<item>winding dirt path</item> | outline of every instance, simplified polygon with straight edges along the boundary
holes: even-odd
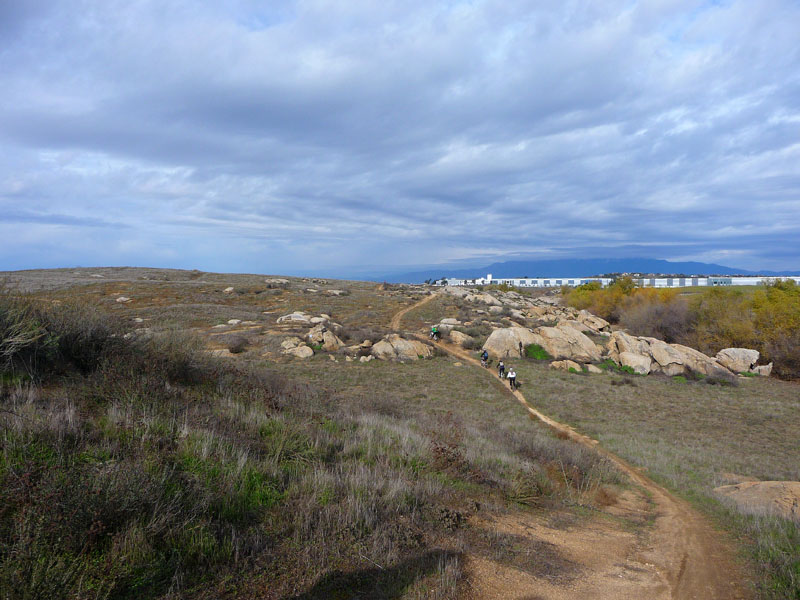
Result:
[[[433,293],[425,297],[421,300],[414,304],[401,310],[394,315],[390,322],[390,328],[395,331],[399,331],[402,319],[407,313],[420,307],[434,299],[438,294]]]
[[[497,380],[531,415],[571,440],[596,451],[611,461],[647,494],[655,505],[656,517],[654,526],[646,541],[619,558],[619,566],[628,565],[628,569],[636,572],[636,577],[625,578],[621,572],[615,582],[604,576],[593,583],[589,596],[575,596],[576,590],[565,590],[565,597],[590,597],[600,599],[635,598],[663,600],[741,600],[754,598],[754,593],[735,557],[735,548],[726,537],[713,529],[704,518],[685,501],[676,497],[644,475],[641,471],[601,446],[598,442],[545,415],[529,404],[521,392],[510,390],[505,382],[499,378],[493,369],[483,369],[477,359],[459,347],[441,341],[438,346],[465,363],[475,366]],[[398,330],[403,316],[434,298],[434,294],[396,314],[391,323],[393,329]],[[563,597],[555,591],[540,597],[556,598]],[[419,340],[426,340],[424,336],[414,334]],[[489,594],[482,597],[503,597]]]

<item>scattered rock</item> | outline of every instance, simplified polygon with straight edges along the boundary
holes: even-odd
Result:
[[[461,323],[458,319],[452,318],[443,318],[445,319],[441,319],[440,324],[451,325],[460,325]]]
[[[131,302],[131,299],[127,297],[123,296],[119,296],[121,297],[116,298],[116,302],[119,303],[127,303]]]
[[[137,317],[132,320],[136,323],[143,323],[145,319]]]
[[[605,372],[597,366],[590,364],[586,366],[586,369],[589,373],[594,374],[602,374]]]
[[[333,296],[343,296],[348,294],[345,290],[331,289],[326,291],[327,294]]]
[[[227,321],[228,325],[232,325],[234,326],[239,324],[243,322],[239,319],[231,319]]]
[[[223,293],[228,294],[230,294],[234,292],[234,287],[231,286],[226,288],[223,291]]]
[[[720,496],[732,499],[742,512],[760,514],[776,514],[800,523],[800,482],[794,481],[758,481],[756,482],[744,482],[733,485],[728,485],[715,488],[714,492]]]
[[[371,355],[367,355],[369,356],[362,356],[359,358],[359,362],[364,363],[366,363],[372,361],[375,357]]]

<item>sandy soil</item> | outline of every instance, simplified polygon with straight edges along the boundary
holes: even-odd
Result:
[[[536,600],[576,598],[615,599],[665,599],[730,600],[754,598],[753,588],[736,558],[733,543],[722,534],[714,530],[705,519],[686,502],[674,496],[625,461],[600,446],[598,442],[548,417],[531,406],[521,392],[510,390],[504,381],[499,382],[525,407],[529,414],[575,442],[595,450],[617,465],[653,503],[656,516],[653,528],[643,539],[610,526],[595,523],[574,531],[544,531],[541,524],[530,521],[495,523],[496,527],[511,527],[534,540],[548,539],[584,569],[582,576],[570,582],[548,581],[478,557],[468,557],[466,563],[471,585],[471,598],[475,600],[509,598]],[[439,347],[463,362],[485,371],[487,376],[498,379],[494,370],[484,369],[476,358],[459,347],[440,341]],[[390,326],[397,331],[404,315],[433,299],[433,294],[395,314]],[[635,505],[641,500],[627,499]]]

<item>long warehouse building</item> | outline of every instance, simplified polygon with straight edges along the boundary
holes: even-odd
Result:
[[[800,276],[777,277],[761,276],[701,276],[671,277],[634,277],[632,279],[642,287],[669,288],[760,285],[778,280],[793,280],[800,285]],[[501,284],[524,288],[531,287],[560,287],[564,285],[572,287],[586,284],[592,282],[599,282],[604,287],[613,282],[616,278],[608,277],[560,277],[538,278],[493,278],[492,273],[485,277],[470,279],[447,278],[436,282],[441,285],[458,286]]]

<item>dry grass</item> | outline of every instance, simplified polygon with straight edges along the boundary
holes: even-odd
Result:
[[[607,462],[528,423],[521,408],[508,400],[500,385],[445,358],[404,365],[394,363],[336,364],[324,356],[277,365],[210,361],[195,340],[158,322],[154,311],[152,333],[123,338],[124,327],[99,310],[65,312],[62,304],[37,304],[47,338],[58,341],[43,360],[8,363],[0,383],[0,584],[5,598],[156,597],[321,598],[325,597],[448,598],[460,593],[462,553],[473,552],[535,572],[567,573],[568,563],[556,554],[543,554],[522,564],[515,549],[520,540],[469,538],[466,521],[469,511],[543,511],[592,505],[599,484],[618,485],[617,475]],[[117,305],[105,289],[98,304],[111,313],[125,313],[131,305]],[[199,277],[171,293],[182,298],[203,283]],[[408,302],[406,295],[396,295],[383,306]],[[353,307],[377,306],[376,302],[362,298]],[[81,287],[79,296],[109,284]],[[220,339],[229,344],[238,341],[224,332]]]

